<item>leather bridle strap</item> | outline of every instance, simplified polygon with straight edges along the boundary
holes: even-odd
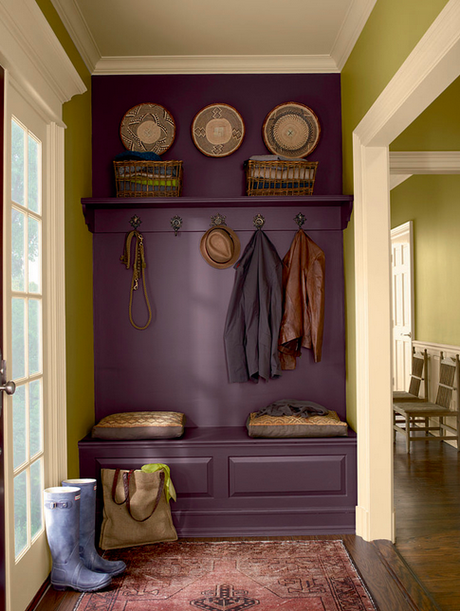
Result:
[[[133,273],[130,291],[129,308],[129,319],[133,327],[139,330],[145,330],[150,324],[152,317],[152,313],[148,297],[145,280],[145,270],[146,266],[143,239],[142,234],[135,229],[127,234],[124,248],[124,252],[120,259],[128,270],[130,266],[131,252],[131,244],[134,237],[135,243],[135,249],[133,263]],[[148,321],[144,326],[140,326],[135,323],[132,316],[132,309],[133,295],[134,291],[138,290],[140,278],[142,281],[144,296],[148,312]]]

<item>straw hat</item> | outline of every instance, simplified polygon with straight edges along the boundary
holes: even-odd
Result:
[[[235,264],[238,259],[240,252],[240,242],[238,237],[232,229],[225,225],[220,225],[209,228],[202,237],[200,245],[200,250],[203,257],[209,265],[219,269],[227,268]]]

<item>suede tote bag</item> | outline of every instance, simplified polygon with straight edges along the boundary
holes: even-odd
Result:
[[[177,540],[178,536],[173,523],[169,503],[166,498],[165,489],[165,474],[163,470],[152,473],[148,473],[138,470],[102,469],[101,474],[103,494],[103,518],[99,545],[103,550],[123,548],[141,545]]]

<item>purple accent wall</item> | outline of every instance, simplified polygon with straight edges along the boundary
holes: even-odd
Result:
[[[319,144],[307,159],[319,162],[314,194],[338,194],[342,192],[342,164],[340,74],[308,74],[304,75],[186,75],[164,76],[96,76],[92,78],[93,156],[93,197],[115,196],[112,160],[115,155],[125,150],[119,135],[119,125],[125,113],[132,107],[144,102],[161,103],[172,115],[176,124],[176,138],[170,149],[161,157],[165,160],[176,159],[183,160],[184,174],[183,197],[237,197],[245,194],[245,184],[242,163],[252,155],[269,153],[262,139],[262,125],[267,114],[281,103],[293,101],[305,104],[315,112],[320,122],[321,134]],[[232,155],[222,158],[208,158],[195,147],[191,137],[191,125],[196,114],[205,106],[220,102],[230,104],[242,115],[247,130],[241,147]]]
[[[326,207],[251,208],[250,198],[247,206],[223,209],[201,208],[178,208],[124,209],[120,200],[120,210],[101,210],[96,213],[94,240],[94,295],[96,420],[114,412],[144,410],[177,410],[186,413],[189,426],[243,426],[248,414],[278,399],[291,398],[317,401],[345,418],[345,349],[343,251],[340,210]],[[267,154],[261,135],[262,123],[267,113],[278,104],[288,101],[304,102],[318,114],[322,130],[320,143],[310,158],[319,162],[315,194],[341,194],[340,75],[219,75],[215,76],[93,76],[93,197],[114,196],[112,157],[123,149],[118,133],[120,119],[130,107],[142,102],[155,102],[164,105],[173,114],[177,127],[176,141],[163,159],[182,159],[184,163],[184,197],[237,197],[244,194],[243,161],[253,154]],[[280,379],[257,383],[228,384],[223,339],[224,324],[235,275],[235,269],[216,270],[202,259],[199,247],[201,237],[209,226],[211,216],[219,212],[227,216],[227,224],[238,233],[243,251],[253,231],[252,218],[258,211],[267,218],[265,230],[283,258],[297,230],[292,218],[301,210],[307,218],[305,229],[326,254],[326,298],[325,329],[322,362],[314,364],[311,351],[305,349],[295,371],[286,371]],[[202,107],[215,101],[232,104],[244,116],[247,132],[243,144],[235,154],[223,159],[208,158],[196,149],[190,135],[190,126],[194,116]],[[136,212],[142,220],[140,229],[145,238],[147,287],[153,311],[153,321],[146,331],[135,330],[128,320],[128,304],[131,275],[119,261],[130,219]],[[139,290],[135,297],[134,317],[139,321],[145,321],[145,307]],[[182,216],[185,225],[176,238],[168,221],[175,214]]]
[[[342,235],[340,230],[307,230],[310,237],[324,250],[326,257],[326,288],[325,328],[322,362],[314,363],[311,351],[305,349],[295,371],[286,371],[281,378],[260,383],[228,384],[223,337],[224,324],[235,276],[234,268],[219,270],[208,265],[202,257],[199,248],[201,238],[217,208],[186,210],[132,210],[99,212],[97,225],[103,233],[94,233],[94,274],[96,405],[96,419],[115,412],[142,410],[178,410],[187,414],[188,424],[194,426],[236,426],[244,424],[248,413],[281,398],[295,398],[315,401],[345,416],[345,386]],[[134,212],[140,216],[145,243],[147,288],[153,312],[153,321],[146,331],[135,330],[128,320],[128,303],[132,272],[118,261],[123,249],[125,229],[129,229],[129,220]],[[297,230],[292,218],[298,209],[276,209],[266,212],[266,232],[283,258]],[[223,210],[229,225],[237,231],[243,250],[253,232],[252,219],[258,208],[238,209],[231,208]],[[142,294],[139,290],[135,295],[133,312],[137,322],[143,324],[147,316]],[[184,220],[183,228],[175,238],[167,220],[177,212]],[[320,225],[322,210],[303,209],[310,227]]]

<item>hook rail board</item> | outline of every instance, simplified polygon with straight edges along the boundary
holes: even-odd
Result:
[[[183,220],[181,231],[206,231],[209,224],[210,208],[214,214],[223,210],[229,220],[235,226],[235,230],[254,230],[253,217],[262,213],[266,221],[264,230],[289,230],[296,227],[293,216],[299,213],[303,214],[307,219],[303,227],[306,230],[342,230],[346,228],[352,212],[353,196],[349,195],[316,196],[283,198],[271,197],[229,198],[146,198],[141,200],[134,198],[128,198],[121,201],[117,198],[85,198],[81,199],[84,215],[89,229],[92,233],[107,232],[123,232],[134,213],[142,219],[144,232],[155,231],[169,231],[175,234],[171,227],[171,216],[180,216]]]

